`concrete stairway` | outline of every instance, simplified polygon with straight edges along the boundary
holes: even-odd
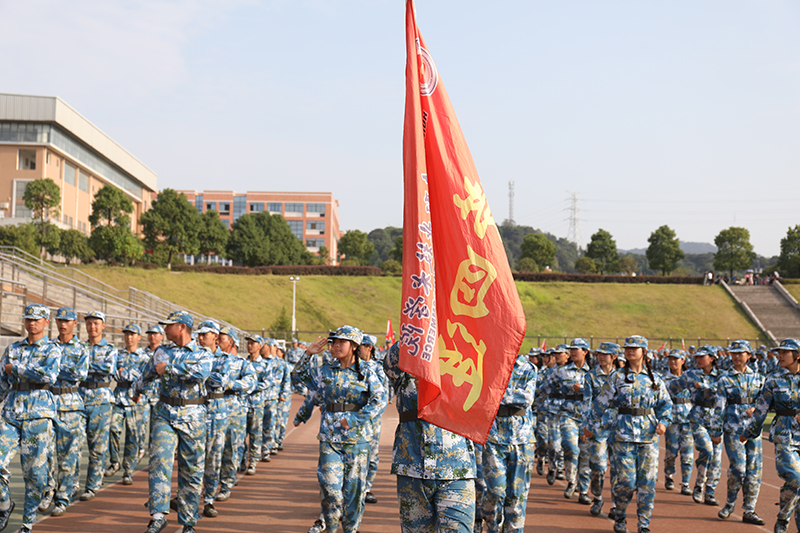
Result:
[[[773,286],[765,285],[743,286],[731,285],[730,289],[737,299],[746,304],[761,323],[764,329],[772,333],[773,337],[778,341],[789,337],[800,338],[800,309],[794,299],[777,281]]]

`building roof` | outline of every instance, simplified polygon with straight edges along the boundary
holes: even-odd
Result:
[[[36,122],[53,122],[72,133],[82,141],[151,190],[157,190],[157,175],[150,169],[111,138],[58,97],[6,94],[0,92],[0,120]]]

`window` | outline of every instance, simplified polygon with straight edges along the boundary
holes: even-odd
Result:
[[[246,196],[234,196],[234,203],[233,220],[235,221],[244,214],[246,213]]]
[[[286,222],[289,224],[290,229],[295,236],[302,242],[303,238],[303,222],[301,221],[291,220]]]
[[[301,203],[286,203],[285,206],[285,210],[288,214],[290,212],[293,213],[303,213],[303,204]]]
[[[230,203],[228,202],[220,202],[220,214],[223,215],[229,215],[230,213]]]
[[[47,152],[46,153],[46,163],[48,166],[51,162],[51,155],[49,151]]]
[[[217,202],[206,202],[206,211],[217,210]]]
[[[306,242],[306,247],[309,248],[319,248],[323,246],[324,246],[324,239],[307,239]]]
[[[64,169],[64,178],[65,182],[75,187],[76,179],[76,168],[66,162],[63,167]]]
[[[261,203],[251,203],[250,206],[250,212],[253,213],[263,212],[264,210],[264,204],[263,202]]]
[[[311,231],[319,231],[320,233],[324,233],[325,225],[325,221],[306,221],[306,230]]]
[[[34,149],[18,149],[18,170],[36,170],[36,153]]]
[[[14,180],[15,195],[14,212],[14,217],[21,218],[31,218],[31,211],[25,204],[23,200],[26,188],[30,180]]]
[[[78,185],[79,189],[87,193],[89,189],[89,176],[83,172],[79,170],[79,178]]]
[[[198,211],[202,212],[203,204],[203,195],[196,195],[195,200],[195,206]]]
[[[306,206],[306,212],[310,214],[311,213],[319,213],[323,217],[325,213],[325,203],[308,203]]]
[[[276,213],[281,214],[282,212],[282,204],[278,202],[277,203],[271,202],[267,204],[269,213]]]

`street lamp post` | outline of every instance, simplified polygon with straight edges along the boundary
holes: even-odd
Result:
[[[300,276],[291,276],[289,278],[293,285],[292,308],[292,326],[291,324],[293,338],[296,337],[296,330],[297,332],[296,323],[296,285],[300,280]]]

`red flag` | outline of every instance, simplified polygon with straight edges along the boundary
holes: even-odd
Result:
[[[667,345],[667,341],[664,341],[664,342],[658,350],[658,352],[660,352],[665,349]]]
[[[682,338],[681,343],[682,351],[685,351],[686,347],[685,349],[685,340],[683,339]]]
[[[524,336],[525,318],[501,239],[487,202],[473,161],[437,69],[416,24],[413,0],[408,0],[406,16],[406,97],[403,151],[405,185],[402,311],[400,337],[400,368],[419,377],[419,416],[425,420],[478,442],[485,441],[503,395]]]
[[[547,344],[546,339],[543,339],[540,350],[545,351],[547,348]]]
[[[387,328],[385,338],[386,343],[390,344],[388,345],[394,344],[395,340],[394,335],[391,318],[389,318],[387,322]]]

